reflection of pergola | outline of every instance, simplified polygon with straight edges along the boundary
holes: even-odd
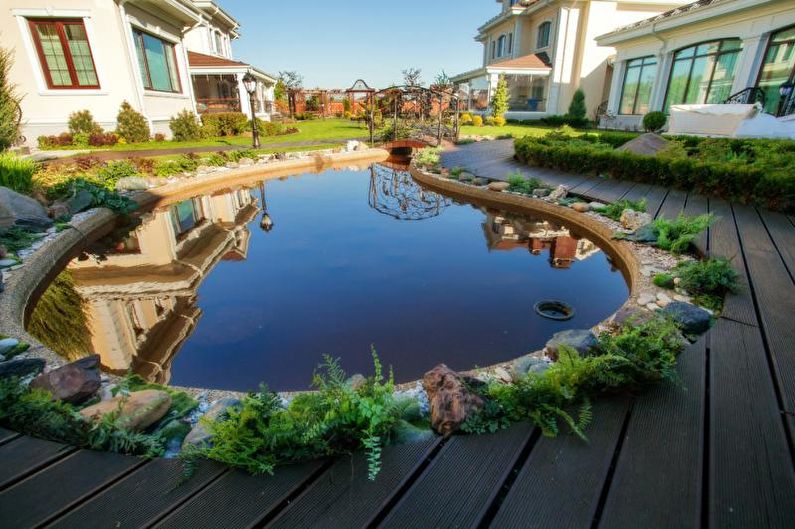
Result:
[[[371,168],[371,175],[368,200],[370,207],[382,214],[392,217],[398,220],[421,220],[438,216],[442,210],[450,205],[450,201],[443,196],[425,189],[415,182],[408,172],[389,168],[375,163]]]

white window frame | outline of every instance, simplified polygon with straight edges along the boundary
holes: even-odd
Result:
[[[536,28],[536,50],[542,50],[546,49],[550,47],[552,42],[553,28],[553,21],[548,19],[541,22]],[[539,46],[539,39],[541,32],[541,27],[546,24],[549,24],[549,31],[547,35],[547,41],[545,46]]]
[[[184,57],[182,40],[179,36],[166,31],[159,27],[151,27],[139,21],[134,17],[128,14],[127,19],[127,29],[130,45],[130,52],[131,66],[134,71],[134,76],[139,84],[139,88],[145,97],[151,97],[185,99],[189,99],[192,97],[186,83],[191,82],[190,76],[184,77],[188,69],[188,64],[180,61]],[[174,45],[175,58],[181,90],[177,92],[165,92],[147,89],[144,85],[140,70],[137,53],[134,43],[133,30],[137,29],[154,36]]]

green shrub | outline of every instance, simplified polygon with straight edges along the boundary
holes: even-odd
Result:
[[[224,152],[220,150],[220,152],[213,153],[208,157],[203,160],[206,165],[219,167],[225,165],[229,161]]]
[[[492,114],[495,118],[504,116],[508,110],[509,106],[509,95],[507,81],[504,75],[500,75],[490,104]]]
[[[20,123],[21,117],[20,102],[22,98],[17,92],[16,86],[10,82],[11,76],[10,71],[13,64],[13,51],[5,48],[0,48],[0,152],[4,151],[15,143],[20,138]]]
[[[433,169],[438,167],[440,162],[441,148],[435,147],[428,147],[418,151],[414,156],[414,160],[417,165],[428,168]]]
[[[188,154],[183,154],[175,159],[159,161],[155,163],[153,170],[154,175],[160,177],[166,177],[185,172],[192,172],[196,170],[200,163],[201,159],[195,154],[190,153]]]
[[[646,210],[647,204],[645,199],[634,201],[623,199],[601,208],[594,208],[594,211],[600,214],[617,221],[620,220],[621,216],[625,210],[629,209],[640,212],[645,212]]]
[[[483,120],[482,116],[478,115],[476,115],[472,117],[472,125],[476,127],[480,127],[483,126]]]
[[[706,260],[681,263],[674,269],[673,274],[680,279],[679,286],[695,297],[696,302],[714,310],[721,310],[725,296],[730,293],[737,293],[739,288],[739,275],[726,258],[711,258]]]
[[[494,126],[495,124],[495,118],[492,116],[487,116],[484,121],[484,124],[487,126]]]
[[[503,116],[498,116],[494,118],[494,123],[493,123],[495,126],[502,127],[506,125],[506,120]]]
[[[459,124],[463,126],[470,125],[472,124],[473,120],[473,116],[469,113],[464,113],[460,115],[459,120]]]
[[[574,94],[566,115],[570,122],[585,122],[586,120],[587,111],[584,92],[580,89],[577,89]]]
[[[33,160],[22,158],[10,152],[0,153],[0,186],[7,187],[15,191],[22,193],[29,193],[32,188],[32,183],[33,175],[37,168],[37,164]]]
[[[657,246],[662,249],[676,254],[684,252],[688,250],[691,244],[700,233],[708,228],[714,221],[714,216],[711,214],[706,214],[695,217],[687,217],[680,213],[676,219],[672,220],[664,218],[658,218],[652,222],[652,226],[657,238]]]
[[[117,116],[117,124],[116,133],[128,143],[138,143],[150,141],[150,130],[149,125],[145,117],[140,113],[133,109],[129,102],[124,101]]]
[[[65,182],[57,187],[48,190],[48,195],[56,197],[73,196],[81,190],[87,190],[93,197],[91,207],[104,207],[120,214],[127,214],[138,208],[138,204],[129,198],[121,195],[113,189],[109,188],[108,183],[100,183],[86,179],[88,178],[79,177]]]
[[[509,190],[529,195],[531,195],[535,189],[542,188],[544,187],[544,183],[535,177],[527,178],[520,172],[519,171],[508,174],[506,180],[509,184]]]
[[[202,136],[201,125],[195,114],[191,111],[186,109],[180,112],[169,120],[169,125],[174,141],[192,141],[200,139]]]
[[[68,130],[74,135],[81,134],[85,134],[87,138],[91,134],[103,133],[102,127],[96,122],[94,120],[92,113],[86,109],[87,110],[76,111],[70,114],[68,120]]]
[[[248,118],[242,112],[226,112],[222,113],[206,114],[202,116],[202,123],[211,131],[213,136],[237,136],[250,129],[250,123]]]
[[[661,288],[672,289],[675,287],[674,277],[670,274],[666,273],[657,273],[653,278],[653,283],[657,286]]]
[[[118,160],[109,162],[104,166],[99,168],[95,174],[97,182],[110,190],[115,189],[116,184],[120,179],[124,178],[140,176],[137,166],[131,160]]]
[[[663,128],[666,124],[667,118],[666,114],[660,111],[654,111],[646,114],[643,118],[643,127],[646,132],[657,132]]]

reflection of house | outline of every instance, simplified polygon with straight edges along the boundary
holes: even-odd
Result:
[[[782,86],[795,80],[795,3],[791,0],[714,0],[696,2],[653,18],[647,19],[599,36],[597,40],[601,45],[614,47],[617,51],[616,70],[611,89],[608,108],[615,117],[603,124],[613,127],[628,128],[638,127],[645,113],[657,110],[667,111],[672,104],[720,104],[734,94],[745,91],[737,102],[763,102],[766,112],[773,114],[795,114],[795,94],[785,101],[780,90]]]
[[[589,240],[572,236],[568,229],[557,226],[549,222],[524,218],[508,218],[500,214],[490,211],[486,211],[487,219],[482,225],[489,250],[507,251],[517,248],[526,248],[534,255],[540,255],[545,249],[549,251],[551,266],[555,268],[569,268],[573,261],[586,259],[600,250]]]
[[[499,76],[504,75],[508,83],[510,98],[508,118],[529,119],[566,112],[576,88],[584,89],[589,114],[606,99],[611,71],[607,61],[613,50],[597,46],[594,37],[611,29],[655,15],[685,2],[672,0],[588,0],[578,1],[548,0],[498,0],[502,5],[502,12],[479,27],[476,40],[483,44],[482,67],[457,75],[451,79],[469,93],[469,111],[486,111]]]
[[[201,14],[201,21],[184,36],[197,111],[201,113],[226,112],[232,111],[250,114],[251,108],[249,96],[242,84],[243,76],[249,71],[259,81],[254,100],[256,114],[263,119],[270,119],[273,109],[275,78],[261,70],[245,63],[233,60],[232,41],[238,37],[239,23],[212,0],[193,0],[194,4]]]
[[[247,224],[260,211],[247,189],[186,200],[143,216],[142,223],[100,260],[76,260],[69,264],[79,294],[86,300],[93,349],[100,355],[105,368],[117,373],[124,373],[131,369],[151,380],[166,383],[170,377],[170,364],[183,341],[190,335],[201,313],[195,302],[196,291],[204,278],[220,260],[239,260],[245,258],[249,240]]]

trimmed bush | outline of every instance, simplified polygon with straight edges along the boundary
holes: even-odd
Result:
[[[459,124],[463,126],[470,125],[472,124],[473,120],[473,116],[469,113],[464,113],[460,115],[459,120]]]
[[[121,104],[120,110],[117,116],[117,123],[116,134],[122,137],[128,143],[139,143],[149,141],[150,137],[150,130],[149,125],[145,117],[140,113],[133,109],[129,102],[125,101]]]
[[[494,118],[494,122],[493,123],[495,126],[502,127],[506,125],[506,119],[503,117],[499,116]]]
[[[68,120],[68,126],[69,132],[75,135],[82,133],[88,135],[95,134],[99,134],[103,132],[102,127],[96,122],[94,120],[92,113],[87,109],[85,110],[77,111],[70,114]]]
[[[643,127],[646,132],[657,132],[662,129],[665,125],[667,120],[667,116],[662,112],[658,111],[654,111],[646,114],[643,118]]]
[[[169,120],[169,125],[174,141],[191,141],[200,139],[202,135],[201,124],[194,113],[192,111],[185,109]]]
[[[494,126],[495,124],[495,119],[493,116],[490,116],[486,117],[484,122],[486,126]]]
[[[478,127],[484,126],[483,125],[483,120],[482,116],[478,115],[476,115],[472,117],[472,125]]]
[[[239,135],[250,129],[250,124],[248,119],[243,113],[237,112],[227,112],[223,113],[207,114],[202,117],[202,125],[208,128],[208,132],[212,132],[212,136],[234,136]]]
[[[119,136],[113,133],[100,132],[96,132],[89,135],[88,140],[88,145],[97,147],[108,146],[112,146],[117,144],[119,140]]]
[[[0,153],[0,186],[7,187],[15,191],[22,193],[28,193],[32,187],[32,178],[36,168],[36,163],[29,159],[24,159],[10,152]]]
[[[585,122],[587,111],[585,101],[585,94],[581,89],[577,89],[574,94],[567,113],[566,117],[575,122]]]

